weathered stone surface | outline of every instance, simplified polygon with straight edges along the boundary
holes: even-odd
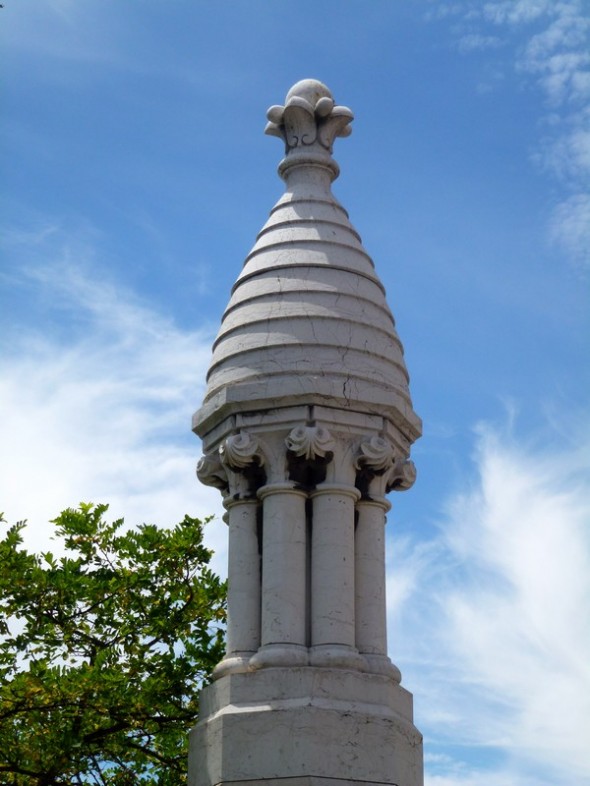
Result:
[[[267,132],[284,139],[286,153],[278,169],[287,191],[275,206],[237,280],[214,346],[205,399],[194,419],[194,430],[202,438],[205,455],[198,466],[198,478],[222,491],[229,530],[228,613],[227,654],[212,674],[216,681],[202,692],[200,722],[191,734],[189,780],[191,786],[235,784],[286,786],[342,786],[356,783],[423,786],[421,736],[412,723],[412,696],[400,686],[401,674],[387,655],[384,532],[388,491],[410,488],[416,473],[408,454],[422,426],[412,407],[402,347],[373,264],[345,212],[330,191],[339,170],[331,155],[334,138],[349,134],[352,111],[336,105],[325,85],[308,79],[290,89],[284,106],[270,107]]]
[[[330,190],[338,169],[330,154],[334,133],[342,135],[353,117],[346,107],[335,107],[326,87],[309,79],[294,87],[281,114],[279,106],[269,109],[269,131],[286,139],[287,155],[278,169],[286,183],[286,193],[278,201],[245,262],[230,299],[214,346],[204,404],[194,417],[194,429],[205,441],[217,424],[234,413],[300,404],[315,404],[380,414],[397,426],[412,443],[420,434],[420,421],[412,409],[403,350],[375,268],[347,214]]]
[[[343,670],[307,668],[265,669],[252,674],[227,675],[202,693],[201,720],[191,734],[191,756],[189,786],[207,786],[211,784],[268,781],[287,786],[292,778],[340,779],[348,784],[352,782],[412,786],[422,783],[422,739],[412,723],[411,695],[385,677]]]

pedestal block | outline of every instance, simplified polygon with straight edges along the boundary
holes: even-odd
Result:
[[[205,689],[201,695],[200,721],[190,734],[189,786],[245,785],[302,786],[335,786],[340,781],[347,784],[386,784],[390,786],[423,786],[422,737],[413,724],[411,694],[387,677],[339,669],[307,668],[269,668],[250,673],[226,675]]]

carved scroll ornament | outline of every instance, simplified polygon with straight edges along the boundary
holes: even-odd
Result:
[[[264,464],[264,457],[257,439],[247,432],[240,432],[239,434],[228,437],[222,445],[219,450],[221,462],[225,465],[236,471],[244,470],[253,464],[260,467]]]
[[[381,496],[393,490],[408,490],[416,480],[416,471],[414,463],[406,457],[396,456],[395,450],[389,441],[381,437],[375,436],[368,441],[361,443],[355,464],[359,472],[358,477],[358,485],[365,494]]]
[[[408,459],[401,459],[396,461],[388,474],[387,481],[387,491],[393,490],[400,491],[407,490],[412,487],[416,479],[417,474],[414,462]]]
[[[381,475],[392,466],[394,454],[393,448],[389,441],[378,436],[374,436],[368,441],[361,443],[357,457],[355,462],[357,469],[367,471],[375,475]]]
[[[328,430],[322,427],[314,426],[300,426],[293,429],[285,440],[288,451],[299,458],[311,461],[315,461],[321,459],[329,461],[332,457],[334,448],[334,441]]]
[[[217,488],[225,493],[228,489],[228,479],[226,470],[222,465],[218,453],[214,452],[203,456],[199,461],[197,465],[196,472],[197,476],[201,483]]]

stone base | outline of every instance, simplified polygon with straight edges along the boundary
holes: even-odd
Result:
[[[189,757],[189,786],[216,786],[221,783],[238,786],[282,786],[342,786],[386,784],[390,786],[423,786],[422,737],[412,723],[412,695],[388,677],[340,669],[302,667],[298,668],[270,668],[222,677],[202,692],[200,720],[191,733]]]
[[[275,778],[259,780],[245,780],[232,782],[232,786],[392,786],[374,782],[341,779],[339,778],[330,778],[310,776],[303,777],[283,778]]]

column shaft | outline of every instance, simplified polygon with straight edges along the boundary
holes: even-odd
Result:
[[[261,648],[251,661],[253,667],[280,665],[304,665],[308,661],[306,642],[306,493],[294,488],[293,484],[286,483],[262,487],[258,493],[263,502],[263,524],[261,614]]]
[[[355,502],[359,495],[354,486],[318,485],[318,489],[312,493],[311,593],[311,664],[316,665],[353,668],[361,668],[362,662],[355,648],[354,532]]]
[[[228,548],[228,594],[227,598],[228,610],[226,655],[214,670],[214,677],[218,678],[224,674],[246,671],[251,657],[258,649],[260,644],[260,560],[257,527],[257,517],[258,501],[247,499],[227,501],[229,531]]]
[[[355,586],[356,608],[356,646],[368,662],[371,671],[388,674],[398,681],[401,677],[397,668],[391,662],[387,654],[386,588],[385,549],[385,515],[390,506],[389,502],[384,499],[380,501],[361,500],[357,505],[358,518],[355,539]]]
[[[255,653],[260,645],[260,560],[257,530],[257,514],[258,504],[257,500],[241,500],[229,506],[228,589],[228,623],[227,646],[228,653],[241,652]]]

